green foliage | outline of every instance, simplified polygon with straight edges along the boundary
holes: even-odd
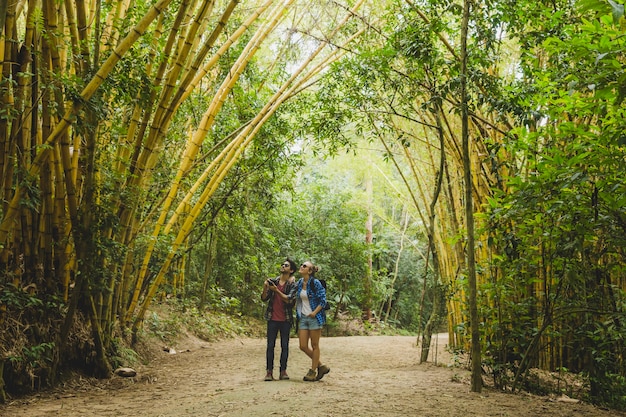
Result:
[[[233,314],[239,312],[241,308],[241,303],[236,297],[228,296],[226,291],[222,288],[216,286],[212,286],[207,292],[207,305],[211,310],[221,312]]]
[[[192,331],[194,335],[204,340],[211,341],[219,340],[225,338],[239,336],[248,336],[257,337],[262,334],[263,325],[256,325],[253,319],[240,316],[234,316],[227,314],[215,312],[202,311],[198,310],[194,307],[185,310],[184,321],[186,327]]]
[[[11,284],[6,284],[0,287],[0,306],[5,306],[8,312],[18,312],[22,315],[32,315],[36,317],[43,317],[47,315],[56,315],[64,306],[62,299],[53,295],[47,295],[41,296],[35,293],[36,285],[26,285],[23,289],[17,288]]]
[[[142,358],[140,356],[135,350],[130,347],[126,346],[122,339],[118,338],[113,338],[112,343],[111,349],[112,353],[110,357],[112,368],[115,369],[118,367],[126,367],[133,366],[140,363]]]
[[[619,387],[626,369],[620,359],[623,351],[622,333],[626,330],[618,317],[623,313],[623,294],[619,285],[624,269],[622,265],[626,213],[623,199],[626,189],[619,166],[623,163],[623,96],[621,85],[625,74],[619,60],[623,57],[622,33],[613,24],[616,20],[600,15],[579,25],[577,17],[559,13],[549,17],[544,15],[536,24],[550,26],[551,32],[542,31],[539,44],[548,56],[549,65],[533,56],[524,56],[523,66],[527,81],[533,81],[532,88],[517,89],[516,103],[526,107],[526,114],[539,111],[531,123],[526,119],[528,129],[517,129],[515,138],[505,146],[525,164],[510,167],[519,174],[508,181],[506,193],[498,194],[490,203],[486,227],[495,256],[491,268],[498,273],[482,288],[485,349],[495,383],[502,388],[518,385],[533,386],[526,373],[529,367],[542,365],[542,353],[551,339],[559,341],[563,363],[571,372],[584,372],[591,384],[590,401],[624,409],[623,390]],[[582,2],[584,11],[591,10],[592,2]]]
[[[17,363],[20,363],[19,367],[23,367],[29,370],[36,369],[40,369],[49,365],[52,363],[52,354],[55,344],[50,342],[46,342],[27,347],[23,347],[20,355],[9,355],[8,359],[15,368]]]
[[[157,337],[164,342],[171,342],[177,339],[181,334],[183,327],[179,317],[174,315],[167,317],[162,317],[156,312],[151,312],[145,321],[146,330],[151,334]]]
[[[64,305],[62,300],[52,295],[38,295],[35,291],[37,287],[34,283],[21,288],[17,288],[9,283],[0,287],[0,316],[12,318],[2,323],[3,328],[0,334],[0,356],[7,359],[4,368],[4,377],[6,384],[6,390],[13,393],[26,392],[34,387],[42,386],[47,380],[54,351],[56,347],[54,341],[54,330],[60,321]]]
[[[589,393],[590,401],[622,410],[626,409],[626,378],[624,374],[624,363],[621,355],[624,350],[624,328],[621,324],[621,313],[608,318],[603,322],[588,323],[583,330],[577,330],[582,339],[587,341],[584,346],[584,351],[591,359],[592,363],[583,373],[590,381],[591,388]]]
[[[14,308],[20,310],[35,307],[43,307],[43,301],[39,298],[27,292],[18,290],[18,289],[11,285],[7,285],[6,287],[2,287],[0,293],[0,304],[5,305],[9,308]]]
[[[165,306],[159,307],[157,312],[153,312],[146,321],[146,330],[150,335],[155,336],[164,342],[171,343],[184,336],[184,332],[189,331],[198,338],[208,341],[213,341],[236,336],[258,336],[263,334],[264,328],[253,319],[233,314],[207,310],[200,310],[194,305],[184,302],[172,302]]]

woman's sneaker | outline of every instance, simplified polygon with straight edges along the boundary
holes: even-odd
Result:
[[[318,370],[316,380],[321,380],[324,376],[325,375],[330,372],[330,368],[329,367],[325,365],[322,365],[318,367]]]
[[[316,381],[316,374],[314,370],[312,369],[310,369],[303,379],[305,381]]]

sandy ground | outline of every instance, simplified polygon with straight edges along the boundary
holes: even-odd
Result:
[[[190,339],[175,347],[177,354],[163,353],[148,365],[139,367],[135,378],[113,377],[109,380],[66,387],[27,398],[15,399],[0,408],[0,416],[7,417],[63,416],[67,417],[102,416],[164,417],[253,416],[352,416],[363,417],[386,416],[438,416],[445,417],[494,416],[544,416],[591,417],[626,416],[622,413],[600,409],[589,404],[560,402],[553,398],[532,396],[527,394],[508,394],[485,389],[482,393],[470,393],[469,373],[462,368],[447,366],[452,360],[442,347],[437,350],[437,365],[430,363],[419,364],[419,351],[415,346],[415,338],[402,336],[355,336],[351,337],[321,338],[322,360],[332,371],[319,382],[304,382],[302,378],[310,366],[310,361],[298,348],[297,340],[292,338],[289,365],[290,381],[263,382],[264,372],[265,341],[261,339],[235,339],[211,343]],[[445,335],[439,335],[439,343],[443,346],[446,342]],[[277,364],[279,351],[277,346],[276,359]]]

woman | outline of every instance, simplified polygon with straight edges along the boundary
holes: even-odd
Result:
[[[295,298],[296,296],[296,312],[299,323],[299,328],[298,333],[300,349],[310,357],[312,361],[311,368],[303,379],[306,381],[317,381],[321,379],[330,371],[329,367],[321,364],[320,359],[320,350],[319,343],[323,326],[326,321],[324,306],[326,305],[326,295],[325,290],[320,281],[313,276],[319,269],[308,260],[300,266],[299,271],[301,278],[296,285]]]
[[[279,380],[288,380],[287,368],[287,364],[289,352],[289,336],[293,318],[292,310],[293,306],[293,301],[289,296],[295,287],[295,279],[293,275],[296,269],[296,263],[287,258],[280,266],[280,274],[277,278],[265,280],[261,296],[261,299],[267,303],[265,315],[267,322],[266,374],[265,381],[273,381],[274,355],[275,344],[278,334],[280,334],[280,345],[281,347]]]

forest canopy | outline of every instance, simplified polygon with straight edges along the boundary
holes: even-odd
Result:
[[[71,367],[105,378],[119,362],[121,353],[140,339],[153,304],[165,298],[201,315],[261,317],[260,285],[286,257],[316,263],[332,289],[330,327],[347,318],[413,332],[421,337],[423,362],[428,360],[430,335],[446,330],[455,349],[471,350],[473,363],[498,389],[531,389],[530,368],[579,373],[587,380],[589,401],[626,409],[624,342],[626,215],[625,28],[624,5],[616,0],[493,1],[369,0],[350,1],[200,0],[42,1],[10,0],[0,3],[0,172],[0,398],[56,383],[61,370]],[[471,389],[480,389],[481,374]]]

